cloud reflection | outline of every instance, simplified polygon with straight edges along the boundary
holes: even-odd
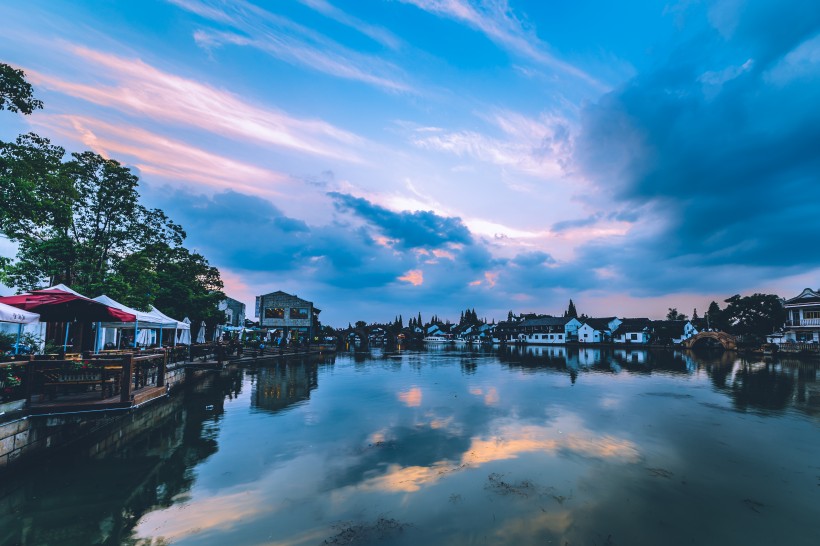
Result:
[[[422,400],[422,391],[419,387],[414,387],[407,391],[398,393],[399,400],[409,407],[420,407]]]

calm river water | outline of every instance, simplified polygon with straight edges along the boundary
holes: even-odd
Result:
[[[736,357],[590,349],[538,348],[490,350],[374,351],[235,370],[172,397],[158,413],[154,427],[104,456],[63,456],[35,471],[28,469],[0,481],[0,544],[48,545],[133,544],[225,545],[418,544],[612,545],[771,544],[820,545],[820,386],[817,363],[745,361]]]

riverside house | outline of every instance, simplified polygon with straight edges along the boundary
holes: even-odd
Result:
[[[582,325],[578,330],[578,343],[607,343],[611,341],[612,337],[612,332],[616,330],[622,321],[616,317],[607,317],[603,318],[589,318],[584,320]]]
[[[820,290],[805,288],[799,295],[786,301],[784,307],[787,313],[787,318],[782,336],[770,336],[771,341],[777,343],[820,343]]]
[[[652,322],[647,318],[624,318],[621,323],[612,333],[612,341],[617,344],[648,344],[652,338],[653,329]]]
[[[526,319],[518,323],[518,341],[528,344],[541,345],[562,344],[568,342],[577,340],[577,333],[582,324],[577,318],[569,317],[555,317],[548,316],[542,317]]]
[[[256,297],[256,315],[260,320],[260,326],[269,330],[276,330],[286,338],[294,339],[313,338],[315,334],[315,328],[318,324],[318,316],[321,310],[314,307],[313,303],[281,291],[278,291]]]

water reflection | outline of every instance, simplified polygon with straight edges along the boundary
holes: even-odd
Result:
[[[111,444],[100,456],[83,455],[0,485],[0,544],[232,544],[236,545],[349,543],[436,544],[561,544],[820,543],[816,521],[820,514],[816,453],[820,452],[818,366],[796,361],[748,361],[726,354],[702,355],[612,348],[516,347],[493,351],[485,348],[442,348],[432,352],[375,350],[339,356],[333,362],[292,361],[226,373],[159,406],[150,428],[124,445]]]
[[[219,422],[225,400],[236,396],[241,388],[240,374],[235,372],[223,377],[215,377],[175,398],[152,407],[114,429],[104,429],[95,437],[75,445],[70,453],[63,452],[53,459],[39,462],[35,468],[24,468],[18,475],[5,477],[0,493],[0,545],[94,544],[118,545],[130,542],[130,531],[145,513],[184,501],[195,479],[190,470],[216,453]]]
[[[252,407],[266,411],[277,412],[295,404],[309,400],[311,391],[318,387],[318,364],[313,361],[288,360],[283,362],[274,362],[267,366],[259,367],[256,371],[252,397]]]

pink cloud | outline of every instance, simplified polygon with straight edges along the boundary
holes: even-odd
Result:
[[[114,108],[127,113],[146,116],[161,122],[201,128],[216,134],[273,145],[305,153],[362,163],[363,159],[354,151],[367,143],[361,137],[320,120],[300,119],[274,109],[253,105],[230,92],[160,70],[138,59],[125,58],[79,46],[69,46],[67,50],[86,62],[99,79],[113,81],[112,85],[75,83],[33,71],[27,73],[33,83],[97,104]]]
[[[280,195],[278,188],[292,182],[286,175],[205,151],[201,149],[134,126],[110,124],[94,118],[68,115],[58,116],[43,115],[36,118],[36,123],[47,127],[69,137],[78,139],[87,147],[103,156],[134,164],[141,172],[161,177],[172,183],[182,180],[219,189],[231,188],[269,197]]]
[[[401,281],[408,282],[414,286],[418,286],[423,284],[423,272],[420,270],[410,270],[404,275],[397,279]]]

